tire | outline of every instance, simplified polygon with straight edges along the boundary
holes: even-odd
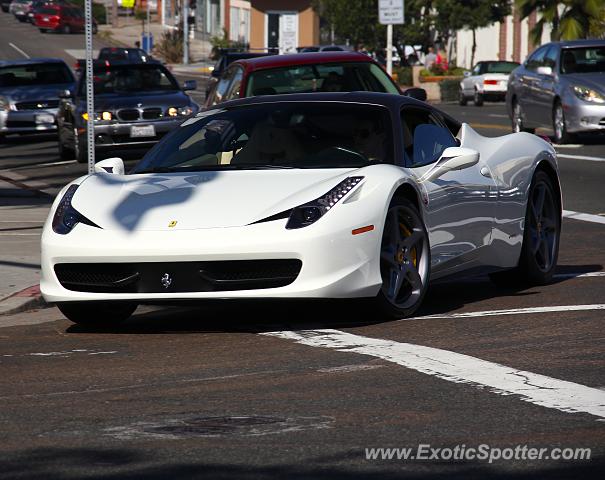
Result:
[[[380,255],[380,269],[383,282],[381,289],[374,301],[375,304],[384,316],[393,319],[401,318],[412,315],[421,304],[428,288],[430,272],[430,251],[427,231],[421,218],[416,208],[409,200],[395,198],[391,203],[388,210],[382,235]]]
[[[524,126],[523,121],[523,117],[522,108],[516,99],[513,99],[512,104],[512,132],[517,133],[522,132],[535,133],[535,128],[528,128]]]
[[[43,28],[39,28],[39,31],[42,33],[47,33],[48,31],[48,30]]]
[[[71,27],[68,25],[64,25],[61,30],[62,33],[66,34],[70,34],[71,32]]]
[[[550,282],[556,268],[560,241],[561,223],[561,208],[557,198],[556,191],[549,176],[543,171],[538,170],[534,176],[529,193],[524,226],[523,243],[518,265],[515,269],[491,274],[490,278],[498,285],[511,285],[516,284],[543,285]]]
[[[567,130],[565,120],[565,116],[563,108],[561,103],[557,101],[554,106],[552,116],[553,129],[554,133],[553,139],[556,144],[561,144],[572,143],[574,138]]]
[[[64,316],[73,322],[80,325],[103,328],[114,327],[120,324],[126,320],[133,314],[137,307],[137,303],[124,302],[98,301],[96,302],[65,302],[57,303],[57,306]]]
[[[462,106],[466,106],[467,104],[467,99],[465,95],[464,94],[462,89],[460,89],[459,92],[459,105]]]
[[[483,94],[482,94],[477,90],[475,90],[473,98],[474,105],[478,107],[483,106],[484,100]]]
[[[97,25],[93,25],[92,28],[92,34],[95,35],[98,33],[98,29]]]

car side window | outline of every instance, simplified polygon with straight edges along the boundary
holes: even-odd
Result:
[[[481,67],[481,63],[479,63],[473,68],[472,73],[473,76],[477,76],[480,75]]]
[[[434,162],[439,159],[446,148],[458,145],[457,141],[449,130],[443,126],[436,116],[428,110],[417,108],[410,108],[402,110],[402,122],[404,145],[405,164],[413,168],[429,164]]]
[[[235,74],[233,75],[233,79],[230,86],[228,91],[224,98],[225,101],[228,100],[239,98],[240,94],[240,89],[243,77],[243,69],[239,67],[235,67]]]
[[[553,46],[549,48],[544,57],[543,64],[545,66],[551,67],[554,72],[558,53],[558,49]]]
[[[547,50],[544,46],[536,51],[529,57],[527,61],[526,68],[530,70],[536,70],[538,67],[543,65],[543,61]]]
[[[228,90],[232,80],[235,74],[235,69],[228,69],[219,80],[215,89],[212,100],[211,104],[216,104],[225,101],[225,96]]]

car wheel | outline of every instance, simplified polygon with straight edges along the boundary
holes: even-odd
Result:
[[[484,101],[483,96],[478,90],[475,90],[473,98],[474,105],[480,107],[478,106],[482,106]]]
[[[66,34],[70,34],[71,32],[71,27],[68,25],[64,25],[62,29],[62,33]]]
[[[544,171],[538,171],[535,175],[530,189],[526,211],[523,242],[518,266],[512,270],[489,275],[495,283],[500,285],[523,284],[542,285],[548,283],[552,278],[557,264],[561,225],[561,212],[555,188],[549,176]]]
[[[408,199],[394,199],[389,207],[382,236],[380,254],[380,269],[382,280],[382,287],[375,300],[382,313],[391,318],[400,318],[412,315],[421,304],[428,287],[430,264],[430,250],[427,231],[416,208]]]
[[[560,102],[557,102],[553,110],[553,123],[554,139],[555,143],[560,144],[564,144],[573,142],[573,136],[567,132],[564,111],[562,106]]]
[[[459,92],[459,105],[462,106],[466,106],[467,104],[467,99],[465,95],[464,94],[462,89],[460,89]]]
[[[92,28],[92,34],[96,34],[98,33],[98,29],[97,25],[93,25]]]
[[[512,107],[512,129],[513,133],[518,133],[523,132],[534,133],[535,129],[526,128],[523,124],[523,114],[521,105],[515,100],[513,100]]]
[[[39,31],[42,33],[47,33],[48,30],[43,28],[39,28]]]
[[[71,321],[80,325],[95,327],[109,327],[116,326],[128,319],[133,314],[137,307],[136,303],[125,302],[98,301],[94,302],[61,302],[56,305],[63,315]]]

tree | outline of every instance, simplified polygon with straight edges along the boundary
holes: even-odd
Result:
[[[541,15],[530,33],[535,44],[540,44],[544,26],[548,24],[551,26],[551,40],[569,40],[586,38],[590,36],[602,36],[604,29],[603,24],[605,20],[604,14],[605,8],[605,0],[515,0],[515,4],[519,11],[521,18],[525,18],[535,11]]]
[[[436,11],[435,20],[435,27],[441,32],[450,35],[454,32],[461,29],[471,29],[473,38],[471,57],[471,64],[474,64],[474,60],[476,49],[476,30],[501,21],[510,14],[511,8],[510,0],[435,0],[434,5]]]

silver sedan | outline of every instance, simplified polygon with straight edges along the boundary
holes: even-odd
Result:
[[[539,127],[553,128],[555,143],[571,143],[576,133],[588,133],[605,132],[605,40],[579,40],[564,42],[553,42],[540,47],[530,55],[523,65],[511,73],[506,98],[508,113],[512,121],[513,132],[526,131],[532,132]]]

